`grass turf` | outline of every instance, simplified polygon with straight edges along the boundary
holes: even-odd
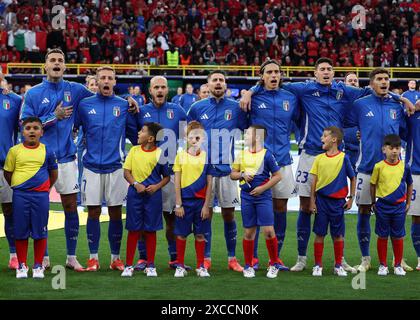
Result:
[[[176,300],[191,299],[210,300],[219,299],[250,300],[293,299],[419,299],[418,284],[420,280],[420,271],[407,272],[406,277],[397,277],[391,273],[386,277],[377,276],[376,236],[372,234],[371,249],[374,269],[366,274],[366,290],[356,290],[352,288],[353,274],[344,279],[333,275],[333,251],[330,237],[326,237],[324,256],[324,275],[319,278],[312,277],[311,272],[313,261],[313,233],[311,237],[308,252],[308,268],[302,273],[280,272],[277,279],[266,279],[265,263],[268,259],[264,241],[261,234],[259,246],[261,268],[253,279],[244,279],[242,274],[227,270],[227,260],[221,215],[216,213],[213,220],[213,241],[211,278],[200,279],[191,271],[186,278],[176,280],[173,276],[174,272],[167,267],[168,258],[166,240],[163,231],[158,232],[156,261],[158,278],[147,278],[144,273],[136,272],[133,278],[121,278],[119,271],[109,270],[110,253],[107,235],[108,223],[101,223],[100,261],[101,271],[94,273],[78,273],[68,270],[66,274],[66,290],[56,290],[52,289],[52,279],[57,275],[47,271],[45,280],[35,280],[31,278],[20,280],[15,279],[15,272],[7,269],[8,249],[6,238],[0,238],[0,299],[126,299],[172,299]],[[345,253],[346,260],[353,265],[360,262],[360,254],[356,234],[357,215],[347,215],[346,220],[347,231]],[[288,224],[285,244],[282,250],[282,258],[286,265],[292,266],[296,259],[296,239],[295,230],[297,214],[291,212],[288,216]],[[49,249],[52,265],[64,264],[66,256],[64,230],[56,230],[49,233]],[[78,246],[78,258],[84,265],[88,256],[88,250],[85,227],[81,227]],[[418,262],[409,235],[405,242],[405,257],[411,266],[415,267]],[[190,235],[187,245],[186,260],[187,265],[195,266],[195,256],[193,239]],[[238,228],[237,257],[243,262],[242,243],[242,233],[240,216],[237,212]],[[125,259],[126,233],[125,231],[120,254]],[[33,260],[32,240],[29,247],[28,262],[31,266]],[[391,265],[392,249],[389,243],[388,258]],[[407,219],[407,236],[409,234],[411,219]],[[375,218],[371,217],[373,231]],[[53,205],[51,209],[60,209]]]

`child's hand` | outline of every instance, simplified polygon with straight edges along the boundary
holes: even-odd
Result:
[[[310,200],[310,204],[309,208],[310,214],[315,214],[317,213],[317,209],[316,204],[314,199],[312,199]]]
[[[202,220],[205,220],[209,218],[210,216],[209,208],[207,206],[203,206],[202,210],[201,211],[201,216]]]
[[[250,193],[250,195],[254,196],[258,196],[262,194],[265,191],[262,186],[261,186],[254,188]]]
[[[252,181],[254,177],[254,175],[252,175],[246,172],[244,172],[242,176],[243,177],[243,181],[244,180],[248,183]]]
[[[158,189],[157,185],[150,185],[144,190],[151,195],[155,193]]]
[[[185,214],[184,209],[185,208],[181,207],[179,208],[175,208],[175,215],[180,218],[183,218]]]
[[[143,193],[146,189],[146,187],[142,184],[138,184],[140,183],[134,185],[135,190],[136,188],[137,193]]]
[[[371,212],[372,212],[376,214],[376,207],[375,203],[372,203],[371,206],[371,210],[370,208]]]
[[[353,199],[351,198],[345,203],[344,208],[345,212],[346,211],[350,209],[351,209],[353,203]]]

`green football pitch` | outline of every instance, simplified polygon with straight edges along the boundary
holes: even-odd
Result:
[[[107,223],[101,223],[101,232],[100,256],[101,270],[95,273],[78,273],[68,270],[65,275],[65,289],[53,289],[52,283],[56,282],[56,275],[47,270],[45,279],[41,280],[28,279],[16,280],[14,271],[7,270],[8,249],[6,238],[0,238],[0,299],[97,299],[101,300],[110,299],[133,299],[216,300],[231,300],[316,299],[399,299],[407,300],[420,298],[420,271],[407,272],[406,277],[397,277],[391,272],[386,278],[376,275],[378,263],[376,251],[376,236],[372,234],[371,253],[373,257],[373,270],[367,272],[365,279],[354,279],[352,274],[345,278],[339,278],[333,275],[333,253],[331,239],[327,238],[324,255],[324,276],[317,278],[312,277],[311,272],[313,261],[313,233],[311,237],[308,253],[308,268],[302,273],[280,272],[276,279],[266,279],[265,263],[268,259],[264,241],[261,234],[259,247],[261,268],[253,279],[245,279],[242,274],[227,270],[227,260],[222,221],[220,214],[215,214],[213,221],[212,265],[210,278],[199,278],[191,271],[186,278],[173,278],[174,272],[167,267],[168,258],[166,241],[163,230],[158,233],[156,261],[158,278],[147,278],[145,274],[140,272],[135,273],[133,278],[121,278],[119,271],[109,270],[110,254],[107,237]],[[357,215],[347,215],[346,220],[347,232],[346,236],[345,255],[347,261],[353,265],[361,261],[356,234]],[[291,212],[288,216],[288,224],[285,244],[282,251],[282,258],[286,265],[292,266],[296,259],[296,240],[295,229],[297,214]],[[56,230],[49,233],[49,252],[53,266],[66,263],[65,240],[63,230]],[[405,242],[405,256],[409,265],[416,267],[417,261],[409,234],[411,219],[407,220],[407,236]],[[85,227],[81,227],[78,248],[78,257],[85,265],[88,255],[88,250]],[[186,263],[191,266],[195,265],[194,243],[191,235],[187,244]],[[237,257],[243,262],[241,219],[237,212],[238,227]],[[121,257],[125,260],[126,233],[125,231],[121,249]],[[28,259],[30,266],[33,260],[31,240]],[[357,283],[366,289],[353,289],[352,283]],[[389,244],[388,259],[391,265],[392,252]],[[371,217],[373,231],[375,218]]]

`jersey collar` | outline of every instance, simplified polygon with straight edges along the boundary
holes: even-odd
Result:
[[[47,85],[50,88],[56,90],[61,90],[63,86],[64,82],[64,81],[62,78],[59,82],[55,83],[47,80],[47,78],[44,78],[43,81],[43,83]]]

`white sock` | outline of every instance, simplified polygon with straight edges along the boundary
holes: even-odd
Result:
[[[236,258],[234,257],[228,257],[228,261],[230,261]]]
[[[97,253],[95,254],[90,254],[90,259],[94,259],[98,260],[98,254]]]
[[[70,260],[75,260],[76,258],[76,256],[74,255],[67,255],[67,260],[72,261]]]
[[[114,260],[120,259],[120,255],[117,255],[111,254],[111,261],[116,261]]]
[[[17,257],[17,254],[15,253],[10,253],[10,258]]]
[[[44,258],[42,259],[49,260],[49,256],[44,256]]]

